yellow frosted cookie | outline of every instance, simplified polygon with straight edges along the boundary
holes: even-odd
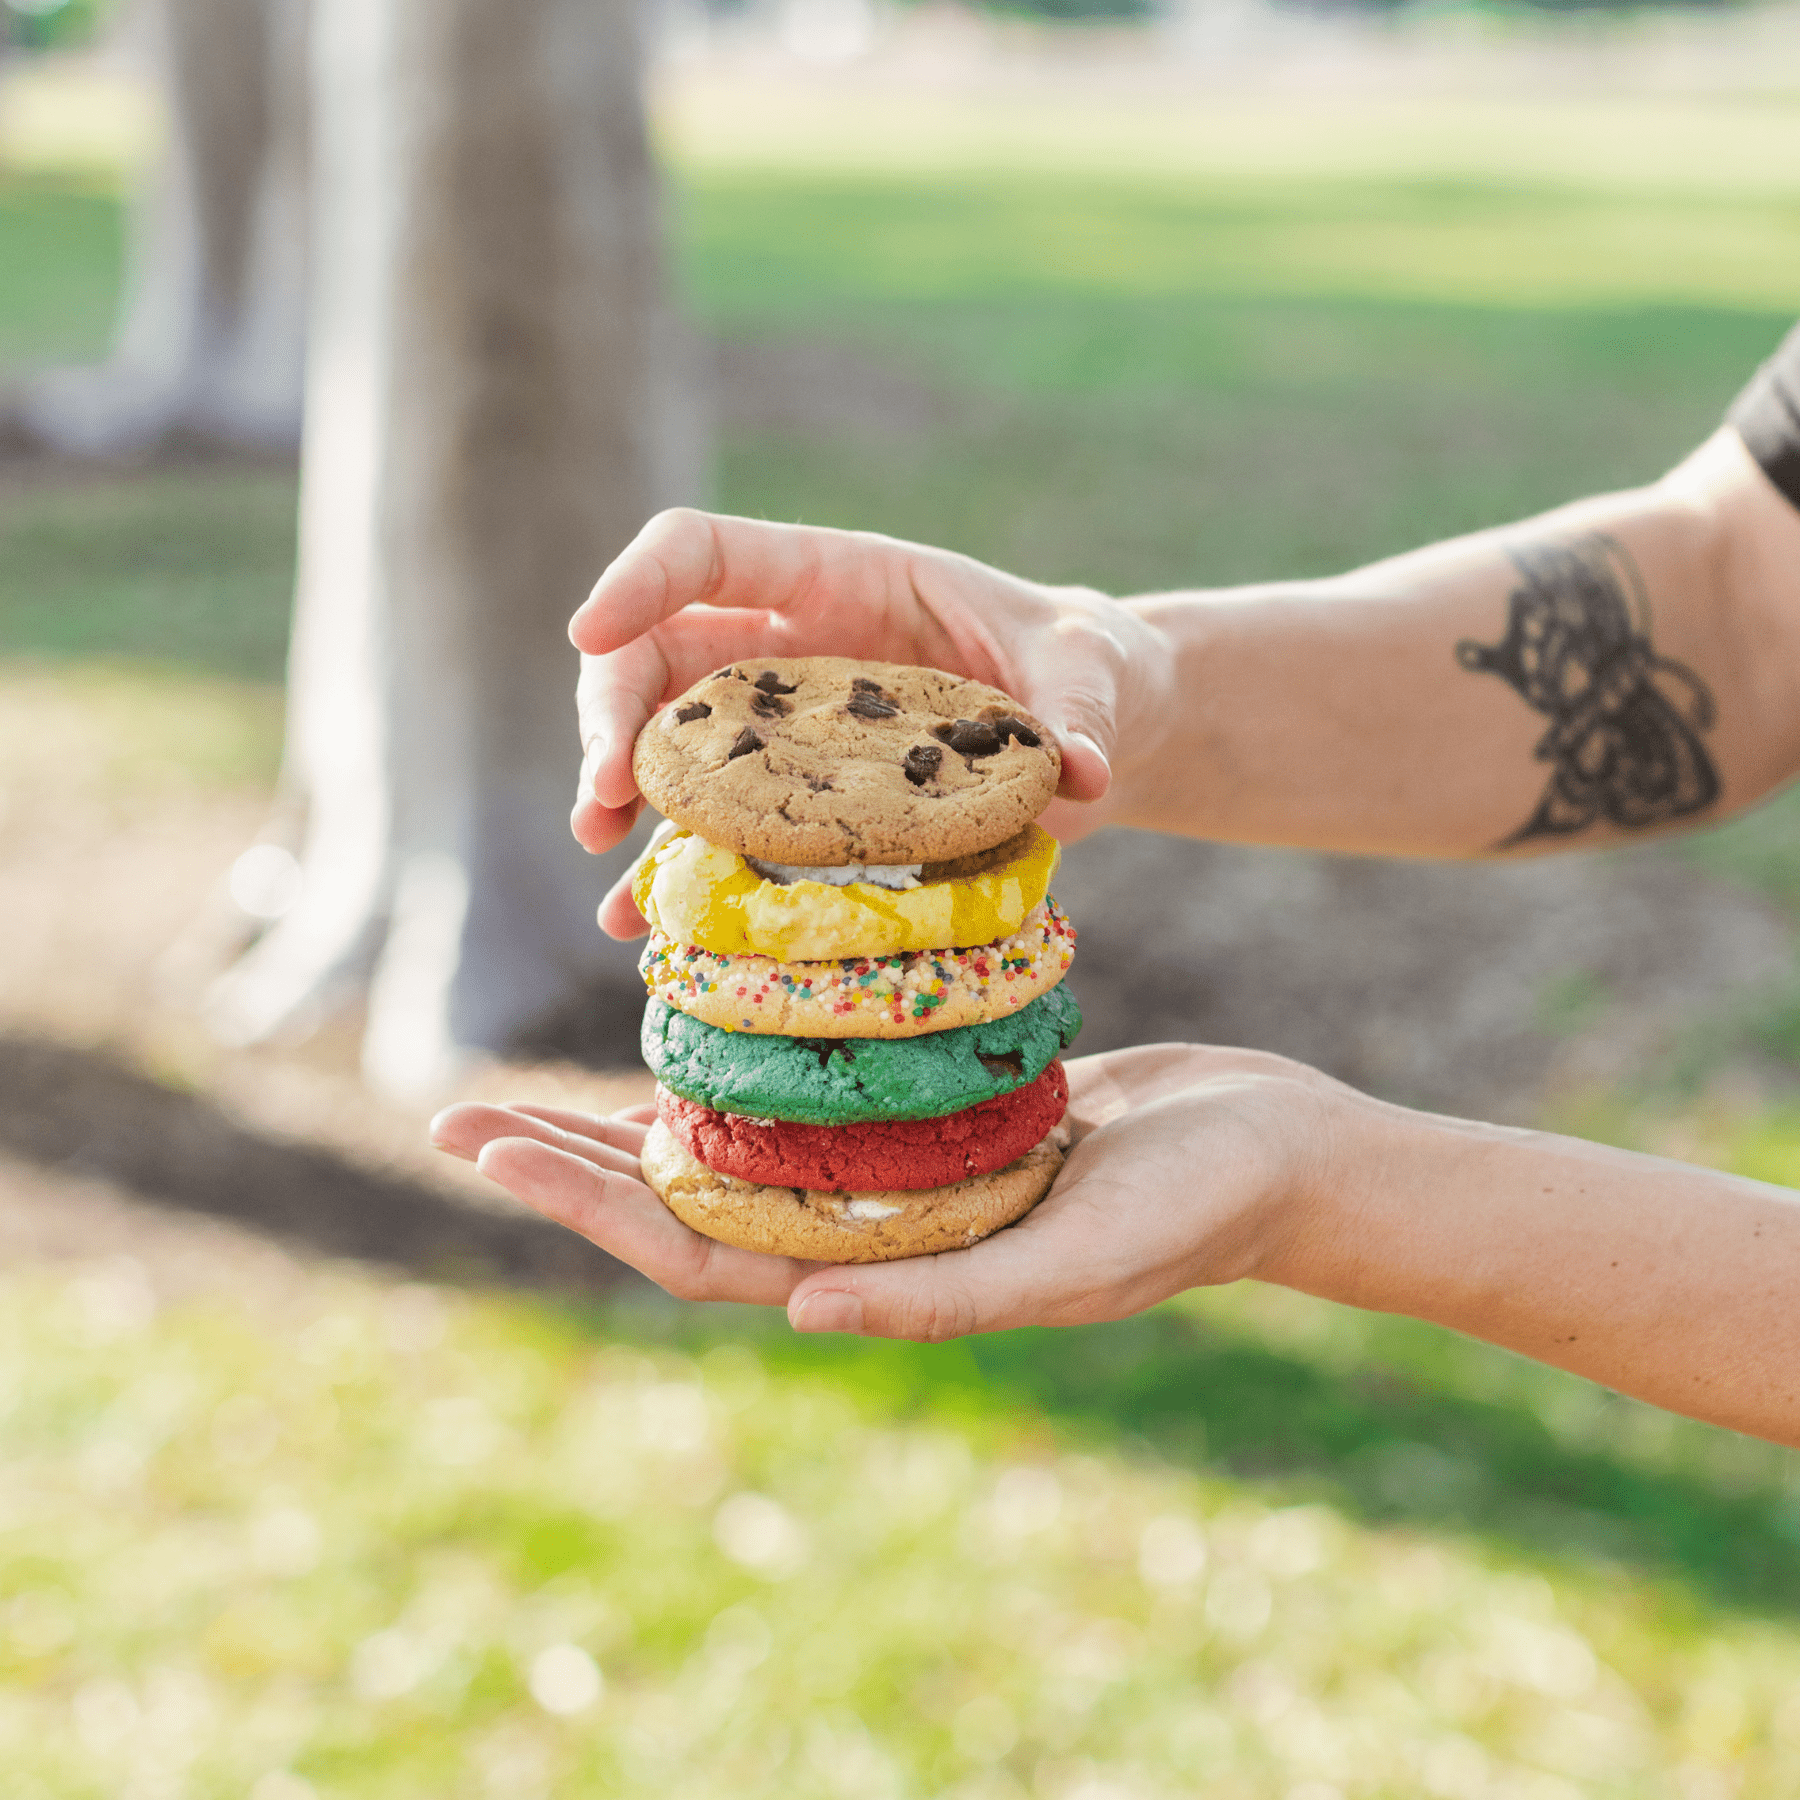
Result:
[[[994,866],[897,889],[859,880],[840,886],[806,878],[783,882],[764,877],[737,854],[687,832],[676,833],[644,859],[633,878],[636,904],[653,927],[677,943],[724,955],[754,954],[793,963],[890,956],[903,951],[960,949],[992,944],[1015,933],[1045,897],[1060,854],[1056,840],[1033,824],[1012,841],[1019,847]]]
[[[752,954],[723,954],[681,944],[659,931],[654,933],[638,965],[652,996],[695,1018],[729,1030],[823,1038],[909,1037],[984,1022],[1018,1010],[1061,981],[1073,958],[1075,931],[1049,896],[1015,933],[992,944],[957,950],[898,952],[888,956],[827,961],[783,961]]]

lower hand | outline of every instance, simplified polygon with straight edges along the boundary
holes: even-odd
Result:
[[[455,1106],[433,1122],[437,1147],[470,1160],[518,1199],[638,1269],[679,1298],[785,1306],[794,1328],[930,1341],[1021,1326],[1087,1323],[1129,1316],[1189,1287],[1227,1282],[1274,1268],[1324,1185],[1335,1142],[1359,1095],[1310,1069],[1260,1052],[1158,1044],[1070,1061],[1072,1149],[1050,1194],[1019,1223],[968,1249],[876,1265],[829,1265],[759,1254],[706,1239],[683,1224],[638,1177],[638,1155],[655,1108],[641,1105],[607,1118],[540,1107]]]

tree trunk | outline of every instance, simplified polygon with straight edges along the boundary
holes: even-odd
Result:
[[[214,989],[212,1018],[241,1042],[298,1029],[368,980],[365,1068],[384,1087],[417,1090],[442,1082],[466,1050],[496,1051],[603,971],[628,974],[629,957],[598,932],[593,909],[617,859],[587,858],[566,828],[578,760],[567,614],[652,509],[695,494],[701,435],[685,407],[684,356],[664,297],[659,198],[641,115],[636,12],[631,0],[315,0],[313,44],[315,251],[286,776],[308,808],[298,901]]]
[[[145,448],[179,432],[239,444],[289,448],[299,441],[304,342],[306,169],[305,0],[153,0],[150,17],[171,118],[169,152],[134,209],[127,296],[111,357],[103,366],[52,371],[31,382],[17,401],[18,419],[30,434],[67,453],[100,454]]]

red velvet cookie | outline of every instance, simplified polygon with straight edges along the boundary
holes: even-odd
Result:
[[[940,1187],[1007,1167],[1045,1137],[1067,1109],[1068,1085],[1061,1061],[1052,1061],[1035,1082],[961,1111],[931,1118],[824,1126],[754,1119],[715,1110],[673,1094],[659,1084],[655,1098],[660,1116],[681,1145],[700,1162],[719,1173],[764,1186],[847,1192],[906,1191]]]

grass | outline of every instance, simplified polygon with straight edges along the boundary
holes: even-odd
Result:
[[[1235,1480],[1284,1503],[1321,1502],[1361,1524],[1477,1536],[1549,1572],[1578,1573],[1600,1560],[1651,1578],[1691,1606],[1732,1608],[1790,1619],[1800,1612],[1800,1516],[1791,1455],[1687,1423],[1409,1321],[1372,1322],[1287,1296],[1248,1290],[1202,1295],[1131,1322],[1081,1330],[1015,1332],[929,1351],[890,1343],[798,1344],[782,1329],[748,1333],[771,1369],[790,1375],[827,1372],[846,1390],[864,1396],[871,1415],[1048,1418],[1069,1442],[1113,1453],[1128,1445],[1157,1462]],[[746,1326],[734,1320],[729,1341],[746,1341]]]
[[[607,1317],[606,1340],[545,1309],[321,1275],[284,1294],[190,1303],[162,1314],[130,1264],[59,1281],[6,1278],[0,1361],[13,1400],[3,1427],[8,1529],[0,1555],[0,1767],[20,1800],[160,1792],[212,1796],[565,1795],[1066,1797],[1462,1793],[1560,1799],[1790,1791],[1800,1774],[1800,1647],[1787,1623],[1716,1607],[1617,1558],[1525,1555],[1479,1536],[1397,1524],[1119,1448],[1117,1429],[1070,1434],[1048,1426],[1009,1367],[908,1393],[919,1352],[862,1347],[801,1357],[767,1343],[672,1347],[658,1318]],[[1449,1480],[1453,1457],[1416,1444],[1389,1489]],[[1132,1387],[1117,1356],[1089,1374],[1091,1389]]]
[[[226,677],[278,679],[285,664],[295,525],[293,478],[281,472],[192,470],[108,481],[29,488],[0,496],[0,643],[38,656],[77,661],[101,657],[209,671]]]
[[[25,366],[92,357],[103,347],[115,313],[122,269],[122,242],[116,194],[55,181],[16,181],[0,184],[0,238],[6,253],[0,257],[0,366]]]
[[[8,1796],[723,1795],[957,1796],[959,1800],[1290,1800],[1762,1796],[1800,1785],[1800,1466],[1790,1454],[1677,1420],[1449,1334],[1256,1289],[1204,1295],[1119,1326],[938,1348],[802,1341],[753,1316],[562,1311],[316,1274],[275,1299],[219,1297],[158,1313],[131,1265],[0,1282],[0,1768]],[[738,511],[865,525],[948,543],[1034,573],[1125,588],[1318,572],[1655,474],[1700,437],[1785,326],[1797,282],[1795,108],[1676,104],[1248,109],[775,96],[750,87],[670,102],[681,276],[694,313],[721,337],[825,339],[918,378],[924,420],[822,432],[737,427],[722,444],[717,498]],[[267,778],[292,550],[292,485],[279,474],[187,470],[0,488],[0,725],[40,733],[75,707],[90,726],[68,763],[100,785]],[[0,357],[18,366],[97,352],[114,302],[120,220],[105,196],[40,179],[0,187]],[[1569,1123],[1780,1180],[1800,1180],[1800,1116],[1571,1096]],[[1705,865],[1792,905],[1800,896],[1795,807],[1785,800],[1694,844]],[[1598,1000],[1577,982],[1544,994],[1547,1021],[1574,1025]]]

